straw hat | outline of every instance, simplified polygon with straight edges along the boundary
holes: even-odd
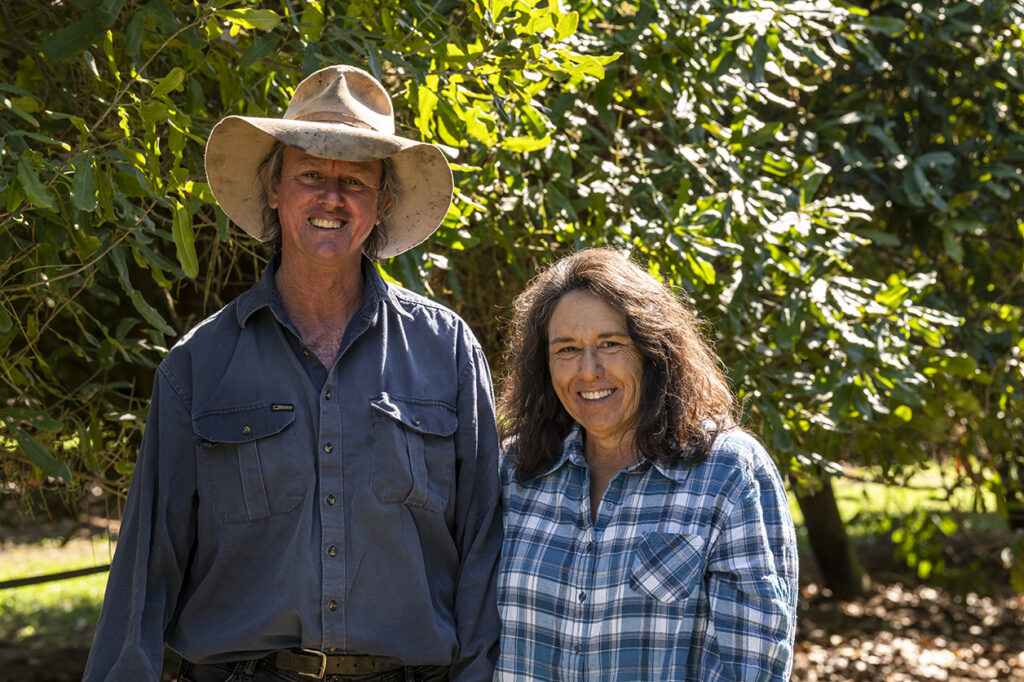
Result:
[[[387,243],[380,255],[386,259],[412,248],[430,236],[444,219],[452,200],[453,182],[450,166],[439,147],[395,135],[393,108],[387,92],[369,73],[355,67],[341,65],[324,68],[310,75],[299,84],[283,118],[229,116],[220,121],[211,132],[206,148],[205,167],[211,190],[227,216],[249,234],[262,241],[277,235],[264,232],[258,167],[277,141],[312,155],[333,160],[360,161],[390,158],[394,164],[400,187],[393,206],[380,225],[386,234]]]

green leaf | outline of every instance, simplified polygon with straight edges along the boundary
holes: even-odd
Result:
[[[184,81],[186,75],[183,69],[179,67],[174,67],[168,74],[156,82],[153,88],[152,97],[157,98],[165,96],[174,90],[179,89]]]
[[[266,31],[270,31],[277,27],[281,21],[280,16],[272,10],[244,8],[235,10],[223,10],[218,13],[230,23],[244,29],[256,29]]]
[[[932,152],[920,155],[916,160],[916,163],[928,167],[941,167],[952,166],[956,164],[956,157],[949,152]]]
[[[192,213],[185,208],[181,203],[176,202],[172,222],[172,234],[176,249],[176,255],[186,276],[193,279],[197,277],[199,272],[198,261],[196,252]]]
[[[48,59],[55,60],[66,59],[98,42],[109,27],[114,23],[126,0],[105,0],[96,7],[87,12],[83,18],[73,24],[60,29],[43,39],[40,45],[41,50]]]
[[[14,427],[12,433],[20,448],[25,455],[47,475],[52,477],[62,483],[70,483],[73,477],[67,464],[57,459],[41,444],[21,428]]]
[[[242,56],[238,63],[240,67],[247,68],[258,62],[275,50],[280,43],[280,37],[272,34],[267,34],[256,39],[250,47]]]
[[[30,202],[36,206],[51,209],[55,207],[54,198],[50,191],[43,185],[36,171],[32,167],[28,156],[23,155],[19,160],[17,168],[17,175],[21,186]]]
[[[873,243],[879,246],[888,247],[898,247],[902,244],[900,240],[897,236],[884,232],[869,228],[865,228],[857,230],[856,234],[864,238],[868,239]]]
[[[545,148],[551,144],[551,139],[548,134],[543,137],[509,137],[502,140],[500,144],[502,148],[515,152],[530,152],[539,150]]]
[[[949,205],[941,196],[928,179],[921,164],[915,162],[913,169],[913,176],[922,197],[934,207],[943,212],[949,212]]]
[[[556,42],[564,40],[574,34],[578,28],[579,16],[578,12],[572,11],[560,17],[555,28],[556,35],[555,40]]]
[[[875,300],[885,306],[891,309],[895,309],[900,306],[910,293],[910,289],[905,283],[899,283],[884,290],[875,295]]]
[[[0,334],[5,334],[13,328],[13,321],[6,309],[6,306],[0,304]]]
[[[315,0],[309,0],[308,4],[302,12],[300,20],[300,30],[305,40],[310,42],[314,42],[320,40],[322,34],[324,22],[324,17],[323,10],[320,3]]]
[[[139,54],[141,47],[145,17],[145,12],[141,11],[135,13],[129,21],[125,30],[124,49],[126,55],[134,56]]]
[[[714,268],[709,262],[695,258],[692,253],[687,252],[686,256],[692,272],[704,282],[709,285],[714,285],[716,278],[716,274]]]
[[[855,28],[863,29],[868,32],[879,33],[891,37],[895,37],[906,31],[906,22],[896,17],[882,16],[869,16],[862,19],[855,20],[850,24]]]
[[[91,212],[95,209],[97,204],[96,191],[94,183],[94,159],[92,151],[86,151],[72,162],[74,170],[71,189],[71,200],[74,207],[78,210],[86,212]]]
[[[512,0],[489,0],[488,6],[491,16],[495,22],[500,22],[506,10],[513,4]]]
[[[942,225],[941,231],[944,249],[948,257],[959,266],[963,261],[963,249],[956,234],[953,229],[946,225]]]
[[[144,319],[154,326],[159,331],[169,336],[175,336],[176,332],[167,323],[157,310],[147,303],[143,297],[140,291],[134,289],[129,293],[129,297],[137,311],[142,315]]]
[[[913,414],[913,410],[909,406],[905,405],[900,405],[894,409],[893,414],[898,418],[906,422],[911,421]]]

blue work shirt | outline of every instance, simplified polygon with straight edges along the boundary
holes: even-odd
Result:
[[[349,324],[334,365],[328,370],[306,346],[285,314],[274,281],[276,258],[256,285],[188,333],[159,365],[142,446],[130,488],[102,611],[84,680],[158,680],[164,642],[194,664],[255,659],[275,650],[297,647],[377,656],[407,665],[449,665],[452,680],[490,680],[497,651],[496,566],[501,544],[497,441],[490,374],[484,355],[465,322],[447,308],[382,280],[371,261],[363,260],[364,294],[362,305]]]
[[[583,680],[777,682],[789,680],[792,665],[798,591],[798,561],[794,527],[780,475],[763,447],[749,434],[736,429],[718,436],[706,461],[694,465],[662,464],[643,459],[615,474],[604,492],[595,520],[591,521],[590,470],[584,457],[582,429],[577,424],[565,441],[562,456],[549,471],[524,482],[515,478],[513,457],[502,457],[505,533],[499,576],[499,607],[502,618],[501,651],[495,680]]]

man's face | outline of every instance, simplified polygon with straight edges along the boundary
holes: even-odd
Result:
[[[383,163],[378,160],[362,162],[335,161],[313,156],[286,146],[283,152],[280,181],[268,188],[268,205],[277,211],[281,226],[281,241],[282,259],[304,269],[337,269],[345,267],[358,267],[362,245],[379,219],[380,209],[378,202]]]

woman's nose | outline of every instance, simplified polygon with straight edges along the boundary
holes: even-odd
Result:
[[[585,378],[592,378],[601,376],[604,372],[601,363],[600,354],[596,347],[588,346],[582,349],[579,371],[581,376]]]

